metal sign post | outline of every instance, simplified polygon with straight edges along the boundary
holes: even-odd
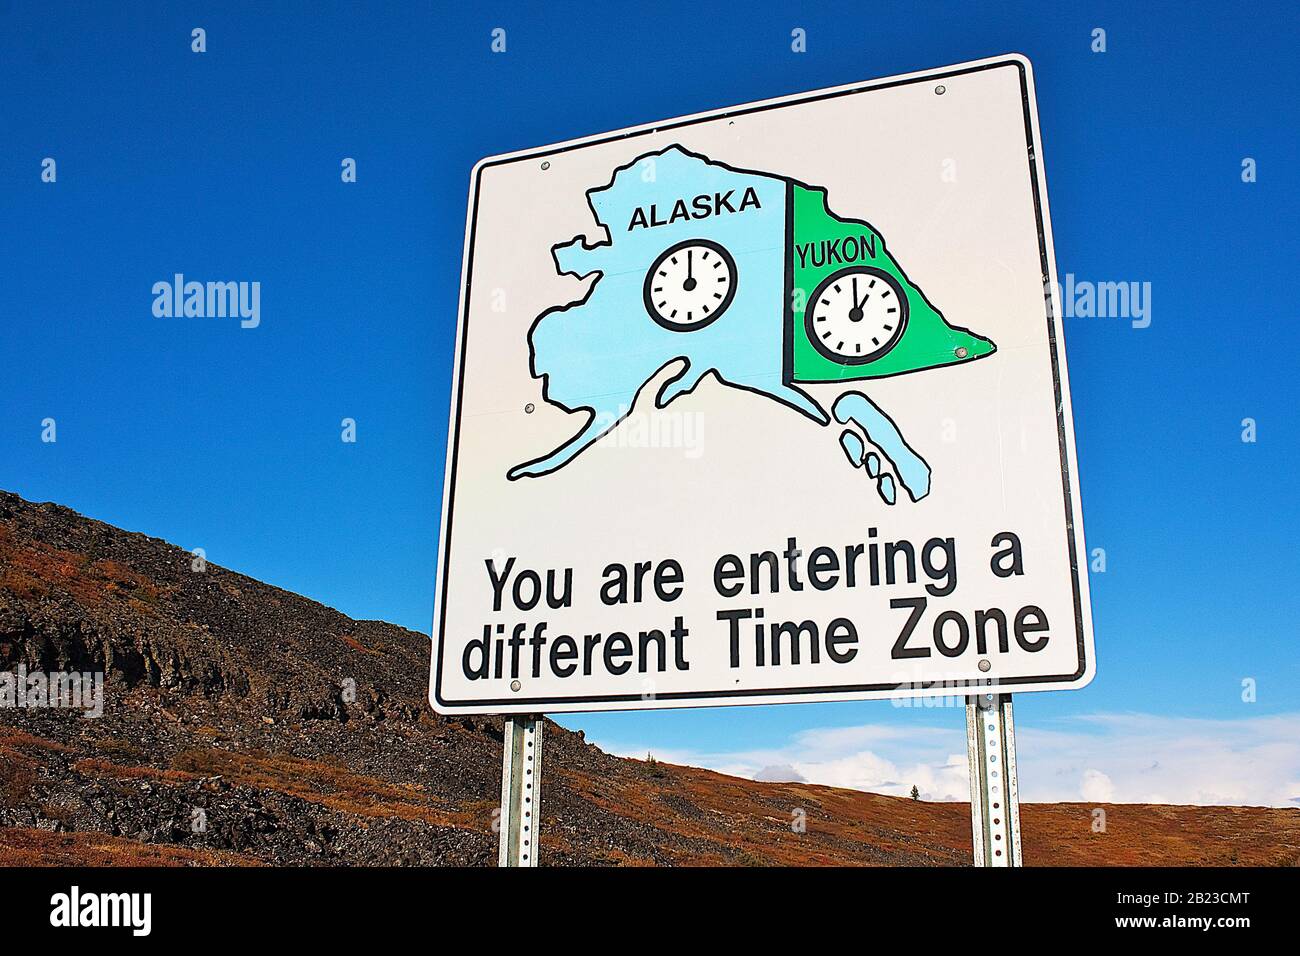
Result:
[[[501,809],[499,824],[500,840],[498,866],[503,867],[536,867],[539,848],[537,834],[540,806],[541,753],[544,719],[541,715],[507,716],[504,723],[504,736]]]
[[[967,734],[973,841],[974,866],[1009,867],[1022,865],[1018,788],[1011,694],[985,693],[966,699]]]

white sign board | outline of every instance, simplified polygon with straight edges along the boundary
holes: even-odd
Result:
[[[1082,687],[1094,674],[1091,624],[1070,404],[1031,65],[1021,56],[1004,57],[748,105],[482,160],[472,173],[446,473],[430,695],[440,713],[527,713],[951,695],[992,684],[1008,692]]]

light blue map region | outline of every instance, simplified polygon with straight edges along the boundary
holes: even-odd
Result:
[[[913,473],[919,492],[915,497],[923,497],[928,493],[929,471],[924,462],[911,453],[892,424],[885,419],[886,425],[882,428],[877,421],[874,432],[867,427],[866,421],[875,421],[871,413],[884,417],[874,406],[864,410],[855,402],[850,400],[842,406],[837,402],[835,409],[836,419],[842,423],[848,423],[840,414],[846,414],[867,432],[868,440],[875,440],[872,435],[883,435],[890,448],[901,448],[903,457],[910,455],[909,470]],[[863,439],[854,431],[847,429],[840,434],[840,443],[851,465],[856,468],[864,466],[869,477],[876,479],[876,489],[882,500],[892,506],[896,501],[896,489],[893,477],[888,473],[880,474],[880,458],[875,452],[868,453]],[[919,462],[924,471],[923,477],[913,462]],[[866,401],[865,397],[853,392],[843,397],[855,396]]]
[[[882,412],[864,395],[858,392],[847,392],[836,400],[833,410],[836,421],[846,425],[851,420],[864,430],[869,441],[876,446],[895,467],[899,480],[915,502],[929,494],[930,468],[906,443],[891,419]],[[886,502],[892,504],[894,499],[894,484],[890,475],[882,475],[878,489]]]
[[[628,415],[642,387],[668,364],[684,358],[686,369],[654,396],[658,408],[692,389],[711,370],[727,383],[772,397],[826,425],[826,413],[802,392],[783,382],[787,182],[783,178],[736,171],[673,146],[617,170],[609,185],[589,191],[588,198],[599,222],[609,230],[610,240],[587,248],[579,238],[553,249],[560,272],[583,276],[599,273],[586,299],[541,314],[530,333],[534,377],[545,377],[543,397],[569,411],[588,410],[590,417],[581,430],[552,452],[510,470],[509,479],[541,475],[562,467]],[[648,315],[642,287],[650,265],[674,243],[700,239],[718,243],[735,259],[734,301],[711,324],[685,333],[661,326]],[[740,209],[741,198],[752,187],[755,201]],[[687,215],[671,215],[684,200]]]
[[[865,447],[861,438],[854,432],[850,430],[844,430],[840,437],[840,443],[851,464],[856,468],[861,466]]]
[[[895,485],[892,476],[885,474],[879,478],[878,490],[882,498],[886,503],[891,505],[895,503],[896,497]]]

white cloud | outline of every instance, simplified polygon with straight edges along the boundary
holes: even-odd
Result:
[[[767,782],[791,782],[802,783],[807,782],[803,776],[789,764],[782,765],[771,765],[763,768],[754,775],[753,780]]]
[[[1113,782],[1107,774],[1095,769],[1089,769],[1084,772],[1081,787],[1081,795],[1086,802],[1109,803],[1115,802],[1115,788]]]
[[[1020,796],[1025,802],[1096,802],[1296,806],[1300,803],[1300,713],[1228,721],[1140,714],[1100,713],[1053,720],[1042,726],[1017,725]],[[601,744],[610,752],[641,757],[652,749],[657,759],[712,769],[740,777],[763,779],[776,770],[813,783],[905,796],[915,784],[926,800],[968,800],[964,726],[939,727],[875,724],[805,730],[772,748],[730,752],[674,751]]]

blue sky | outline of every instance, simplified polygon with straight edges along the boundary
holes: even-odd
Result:
[[[1070,318],[1066,326],[1088,547],[1106,549],[1108,570],[1091,578],[1100,676],[1086,691],[1018,697],[1018,720],[1083,756],[1061,765],[1024,754],[1027,796],[1059,800],[1107,775],[1116,797],[1218,793],[1174,776],[1143,790],[1141,752],[1203,737],[1245,761],[1240,775],[1277,776],[1240,799],[1278,802],[1300,793],[1300,658],[1296,651],[1297,593],[1295,266],[1297,257],[1296,16],[1290,4],[1257,4],[1245,15],[1219,4],[1089,4],[1067,12],[1047,4],[755,4],[741,17],[715,5],[666,1],[651,8],[591,15],[577,5],[131,4],[109,10],[79,4],[0,2],[0,249],[5,382],[0,391],[0,487],[207,552],[211,560],[363,617],[429,631],[468,172],[478,157],[716,107],[1018,50],[1034,60],[1059,270],[1085,280],[1151,282],[1151,325],[1139,330],[1123,319]],[[566,717],[618,751],[654,750],[744,771],[767,763],[866,786],[929,767],[941,796],[945,754],[962,745],[960,709],[901,709],[884,702]],[[260,281],[262,324],[155,318],[151,286],[176,274]],[[881,759],[876,776],[807,769]],[[341,158],[357,159],[358,182],[340,182]],[[358,442],[339,441],[342,418],[357,420]],[[844,728],[833,756],[807,754]],[[191,53],[192,28],[207,30],[207,53]],[[807,30],[807,53],[791,52],[790,31]],[[506,29],[507,53],[492,54],[490,32]],[[40,441],[44,418],[57,420],[57,443]],[[1256,702],[1241,701],[1242,679],[1258,680]],[[1257,161],[1258,182],[1242,182],[1243,158]],[[56,159],[57,182],[40,181],[44,158]],[[1240,440],[1245,417],[1257,420],[1258,441]],[[1095,27],[1106,29],[1106,53],[1090,50]],[[1190,748],[1188,768],[1210,751]]]

